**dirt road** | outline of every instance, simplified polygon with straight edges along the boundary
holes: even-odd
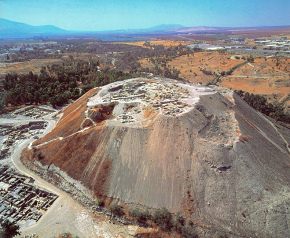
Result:
[[[81,238],[110,237],[133,237],[129,234],[133,232],[138,228],[127,226],[116,225],[109,222],[107,217],[103,215],[94,216],[87,211],[81,204],[71,198],[70,195],[44,180],[23,165],[20,159],[21,154],[23,149],[30,145],[35,139],[30,138],[15,146],[12,156],[11,154],[11,162],[19,172],[35,179],[35,185],[58,195],[59,197],[55,202],[36,224],[26,227],[21,228],[21,236],[30,235],[35,234],[42,238],[51,238],[63,233],[70,233]],[[57,122],[51,117],[45,121],[47,121],[48,125],[43,134],[44,135],[51,131]]]

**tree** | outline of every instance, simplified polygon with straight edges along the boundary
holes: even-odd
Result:
[[[125,214],[122,207],[120,205],[114,204],[111,206],[109,207],[111,208],[109,208],[113,215],[120,217],[121,217]]]
[[[54,107],[58,106],[62,106],[68,103],[70,99],[76,99],[90,89],[94,87],[101,86],[105,84],[125,79],[132,78],[132,74],[110,69],[99,71],[96,66],[98,62],[78,60],[71,61],[69,60],[59,64],[54,64],[46,67],[42,67],[39,74],[35,74],[31,72],[24,74],[20,74],[10,73],[6,74],[3,84],[6,95],[5,100],[7,104],[17,105],[26,104],[51,103]]]
[[[148,210],[144,211],[142,211],[136,208],[137,209],[135,209],[131,211],[130,212],[130,216],[134,217],[137,221],[139,223],[145,225],[147,221],[148,220],[149,220],[151,216],[150,215],[149,211]]]
[[[149,41],[145,41],[143,45],[143,46],[147,47],[151,47],[151,43]]]
[[[5,107],[5,94],[1,92],[0,95],[0,113]]]
[[[173,226],[172,217],[171,213],[165,208],[161,208],[163,209],[157,209],[153,216],[153,221],[163,229],[163,230],[170,231]]]
[[[178,213],[175,218],[174,223],[174,228],[177,232],[181,233],[183,229],[184,225],[185,227],[185,222],[186,222],[184,218],[185,217],[180,216],[182,215]]]
[[[255,109],[265,114],[265,115],[269,116],[278,121],[279,121],[290,124],[290,115],[284,112],[284,108],[282,104],[278,103],[274,105],[272,103],[268,103],[266,98],[260,95],[256,95],[246,92],[240,90],[235,92],[251,106]]]
[[[253,63],[254,63],[254,58],[251,54],[247,59],[248,62]]]

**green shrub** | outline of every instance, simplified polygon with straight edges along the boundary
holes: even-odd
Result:
[[[194,227],[189,225],[184,227],[183,228],[181,233],[183,238],[198,238],[198,236]]]
[[[242,99],[255,109],[268,116],[278,121],[279,121],[290,124],[290,115],[285,113],[284,110],[283,105],[279,104],[274,105],[270,103],[267,102],[266,98],[260,95],[256,95],[246,92],[239,90],[240,91],[235,91]]]
[[[151,216],[148,210],[143,211],[138,209],[135,209],[129,212],[130,216],[134,217],[137,221],[138,222],[142,224],[146,224],[147,222],[151,217]]]
[[[0,113],[5,107],[6,102],[5,98],[5,94],[2,92],[0,92]]]
[[[163,209],[159,209],[154,213],[153,217],[153,221],[158,225],[164,230],[169,231],[172,229],[173,225],[172,217],[171,213],[165,208],[161,208]]]
[[[101,86],[113,82],[126,79],[133,77],[132,74],[113,69],[100,72],[96,67],[97,62],[93,63],[88,61],[78,60],[74,60],[73,63],[70,61],[64,61],[62,65],[58,64],[54,64],[48,67],[43,67],[38,75],[32,72],[30,72],[25,74],[7,73],[3,82],[3,86],[5,95],[5,103],[14,105],[48,103],[51,103],[54,107],[66,105],[71,100],[75,100],[90,89],[97,86]],[[0,109],[3,104],[1,102],[4,98],[0,96]]]
[[[255,60],[253,56],[251,54],[247,59],[248,62],[253,63],[254,63]]]
[[[184,218],[179,214],[177,214],[174,221],[174,229],[179,233],[181,233],[184,226],[185,226],[185,222],[186,222]]]
[[[122,206],[115,204],[114,204],[109,207],[111,208],[109,208],[113,215],[120,217],[121,217],[125,214],[123,210]]]

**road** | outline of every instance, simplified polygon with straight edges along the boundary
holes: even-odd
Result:
[[[70,233],[81,238],[87,238],[104,237],[108,238],[117,237],[133,237],[129,234],[135,232],[137,228],[128,226],[116,225],[109,222],[107,217],[103,215],[98,215],[92,214],[78,202],[71,198],[69,194],[61,190],[52,184],[49,183],[23,165],[20,159],[21,154],[24,148],[31,145],[34,139],[30,138],[16,145],[11,156],[11,162],[20,173],[31,177],[35,180],[35,184],[41,188],[58,195],[59,197],[49,209],[41,218],[37,223],[31,226],[21,228],[21,237],[35,234],[42,238],[49,238],[58,236],[59,234]],[[44,135],[53,129],[57,121],[51,117],[46,119],[48,125],[43,134]]]

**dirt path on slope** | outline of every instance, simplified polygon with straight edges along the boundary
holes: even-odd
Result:
[[[86,210],[81,204],[71,198],[70,195],[46,181],[24,166],[20,159],[22,150],[28,146],[30,146],[34,139],[30,138],[15,146],[11,159],[12,163],[19,172],[25,175],[32,177],[35,181],[35,185],[58,195],[59,197],[37,223],[31,226],[22,228],[20,237],[27,236],[35,234],[42,238],[51,238],[63,233],[70,233],[81,238],[87,238],[104,237],[108,238],[119,237],[134,237],[129,234],[134,232],[137,228],[113,224],[109,222],[107,217],[103,215],[93,215]],[[43,134],[44,135],[53,129],[56,123],[56,120],[50,119],[45,121],[47,121],[48,125]]]

